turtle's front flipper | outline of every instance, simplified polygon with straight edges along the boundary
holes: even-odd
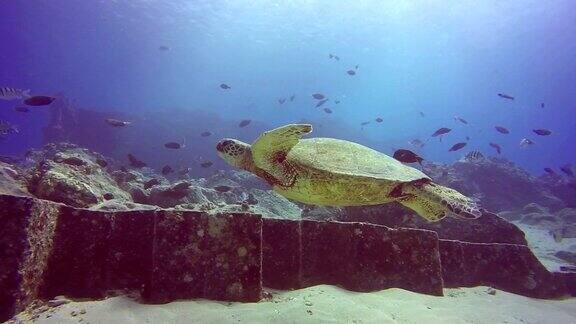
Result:
[[[474,201],[455,190],[429,182],[430,183],[409,183],[404,185],[402,189],[403,197],[397,200],[405,206],[410,208],[429,221],[436,222],[447,216],[463,219],[476,219],[482,215],[481,211]]]
[[[296,175],[296,171],[292,165],[286,160],[286,156],[290,149],[296,145],[302,136],[312,132],[312,126],[308,124],[291,124],[263,133],[252,145],[252,157],[255,165],[269,174],[275,180],[275,184],[284,187],[289,187],[294,183]]]

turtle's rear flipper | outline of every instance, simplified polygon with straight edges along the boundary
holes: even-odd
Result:
[[[433,222],[438,221],[447,216],[467,220],[479,218],[482,214],[476,203],[469,198],[463,195],[457,191],[449,188],[432,183],[415,185],[411,184],[407,185],[403,188],[403,193],[409,194],[409,197],[400,199],[399,202],[415,211],[421,216],[429,221]]]

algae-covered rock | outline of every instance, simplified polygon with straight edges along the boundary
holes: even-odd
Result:
[[[26,186],[23,180],[22,173],[16,166],[12,165],[2,162],[0,162],[0,194],[8,194],[22,196],[29,196]]]

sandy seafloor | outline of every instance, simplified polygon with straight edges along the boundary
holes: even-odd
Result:
[[[21,313],[17,318],[25,323],[135,323],[417,323],[421,324],[436,323],[448,324],[457,323],[549,323],[553,324],[576,323],[576,298],[561,300],[540,300],[517,295],[498,290],[494,295],[488,293],[489,287],[444,289],[445,297],[428,296],[399,289],[392,289],[369,293],[359,293],[347,291],[333,286],[322,285],[294,291],[272,291],[272,299],[254,303],[235,303],[200,300],[179,301],[161,305],[144,305],[124,295],[97,301],[76,301],[50,309],[32,320],[27,313]],[[552,270],[556,270],[562,262],[549,255],[559,249],[571,250],[576,244],[576,239],[566,240],[560,243],[555,242],[546,231],[518,224],[524,230],[531,245],[543,263]]]

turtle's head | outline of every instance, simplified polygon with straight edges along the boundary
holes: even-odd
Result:
[[[235,139],[224,138],[216,144],[216,148],[218,155],[225,161],[229,164],[235,167],[249,171],[251,170],[252,163],[251,146],[248,144]]]

